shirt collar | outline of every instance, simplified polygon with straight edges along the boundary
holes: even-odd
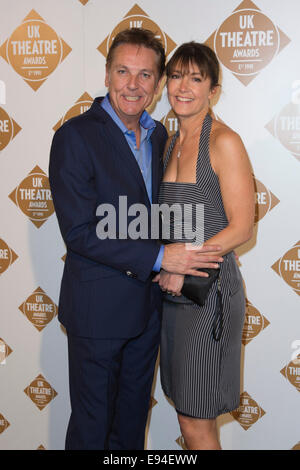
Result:
[[[102,107],[110,116],[124,134],[128,133],[129,131],[125,125],[119,117],[111,105],[109,97],[109,93],[108,93],[101,102]],[[144,110],[141,116],[139,121],[142,128],[146,129],[147,133],[147,138],[149,138],[153,131],[156,126],[155,122],[148,113]]]

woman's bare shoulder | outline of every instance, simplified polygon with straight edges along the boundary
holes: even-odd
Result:
[[[224,169],[232,167],[240,167],[241,164],[243,168],[249,167],[249,159],[245,147],[241,138],[238,133],[233,130],[224,123],[214,119],[212,128],[210,144],[210,152],[211,164],[215,172],[219,175]]]
[[[212,124],[212,128],[211,137],[214,141],[219,143],[220,141],[223,142],[229,140],[241,140],[239,135],[225,123],[216,119],[213,119]]]
[[[211,141],[211,149],[223,153],[223,151],[227,152],[229,150],[241,150],[244,146],[241,138],[237,132],[236,132],[223,122],[218,120],[214,119],[212,124]]]

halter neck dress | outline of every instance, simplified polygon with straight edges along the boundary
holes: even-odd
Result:
[[[219,287],[222,297],[222,329],[219,340],[215,339],[213,332],[218,299],[218,282],[215,282],[209,292],[205,305],[201,307],[183,296],[173,298],[170,294],[164,293],[160,357],[160,372],[163,391],[173,402],[178,413],[196,418],[211,419],[235,409],[240,405],[240,363],[242,331],[245,313],[245,299],[242,278],[233,251],[223,256],[224,260],[220,265]],[[170,207],[175,204],[192,206],[192,210],[188,215],[194,232],[206,241],[226,227],[228,222],[225,212],[218,178],[210,165],[209,145],[212,123],[211,115],[207,114],[203,123],[199,143],[199,149],[196,167],[196,183],[162,182],[159,197],[159,204],[166,204]],[[164,240],[165,243],[182,242],[191,242],[185,236],[183,227],[179,233],[180,224],[184,223],[184,218],[170,217],[170,237]],[[177,132],[172,139],[166,154],[164,165],[165,170],[179,133]],[[202,204],[204,208],[204,226],[197,223],[197,206]],[[181,232],[182,238],[178,236]]]

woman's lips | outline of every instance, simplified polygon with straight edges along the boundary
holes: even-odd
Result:
[[[190,102],[194,100],[192,98],[188,98],[184,97],[176,96],[176,100],[180,102]]]

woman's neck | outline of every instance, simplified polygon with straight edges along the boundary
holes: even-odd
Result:
[[[210,108],[206,108],[201,111],[197,115],[189,117],[178,117],[179,125],[179,138],[180,142],[182,142],[194,137],[201,128],[206,115],[208,113],[209,109]]]

